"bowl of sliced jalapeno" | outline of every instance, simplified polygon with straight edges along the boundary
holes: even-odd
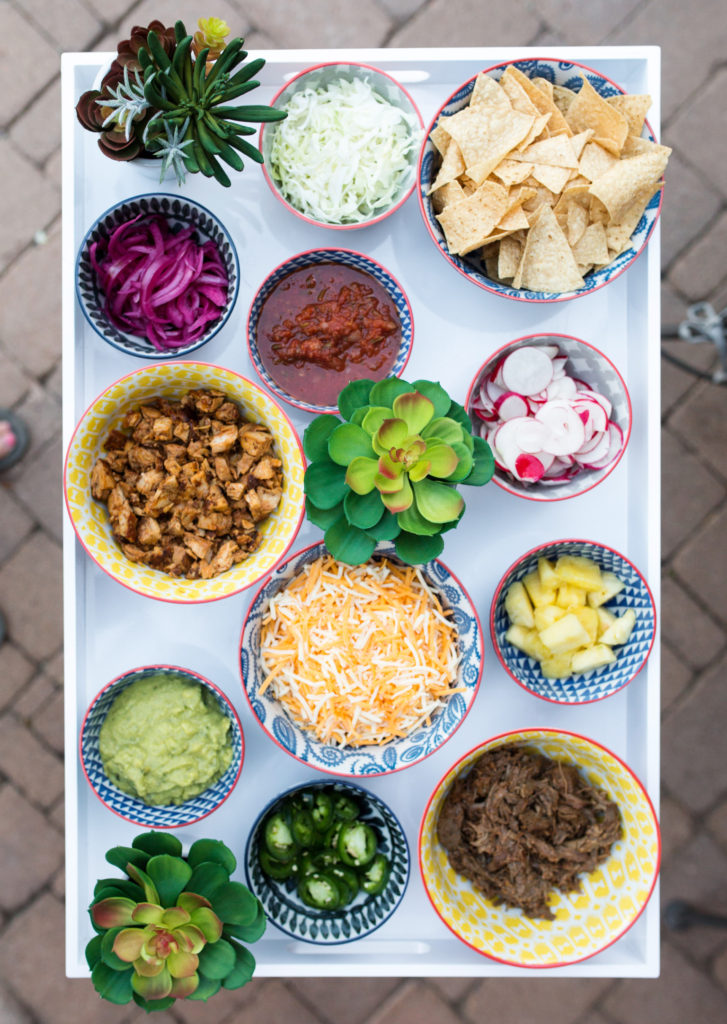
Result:
[[[403,897],[409,877],[410,857],[405,833],[395,815],[381,799],[358,786],[345,782],[315,782],[295,787],[275,798],[259,815],[251,831],[246,850],[245,861],[248,888],[261,900],[268,919],[285,933],[297,939],[325,945],[339,944],[358,939],[374,931],[390,917]]]

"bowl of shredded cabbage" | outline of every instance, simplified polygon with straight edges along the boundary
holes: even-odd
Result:
[[[328,63],[309,68],[288,81],[271,102],[273,107],[287,111],[285,120],[260,127],[260,149],[264,156],[263,172],[272,192],[294,213],[307,221],[339,229],[357,228],[375,223],[394,212],[411,194],[415,185],[418,150],[423,133],[423,119],[409,94],[393,77],[375,68],[361,64]]]

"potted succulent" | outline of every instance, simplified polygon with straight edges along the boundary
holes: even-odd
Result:
[[[106,156],[123,162],[148,157],[160,159],[160,180],[171,167],[182,185],[188,172],[212,177],[228,188],[231,182],[222,162],[240,172],[243,168],[243,156],[262,163],[262,153],[245,138],[257,132],[251,124],[282,120],[286,113],[264,105],[236,105],[233,101],[260,85],[254,78],[266,62],[261,58],[245,63],[244,39],[237,38],[225,43],[229,29],[221,19],[200,19],[198,32],[189,35],[182,21],[177,21],[173,29],[153,20],[147,27],[134,26],[129,38],[118,43],[117,54],[99,88],[83,93],[75,109],[82,127],[99,134],[99,147]]]
[[[101,878],[96,884],[89,912],[96,934],[87,945],[86,954],[93,985],[102,998],[119,1005],[133,1000],[148,1012],[165,1010],[177,999],[207,1000],[221,989],[238,989],[251,979],[256,964],[253,955],[239,942],[255,942],[264,932],[266,919],[260,902],[243,884],[229,880],[237,862],[231,851],[220,840],[204,839],[194,842],[184,857],[180,840],[169,833],[149,832],[137,836],[130,847],[115,846],[106,853],[106,860],[126,873],[124,878]]]
[[[378,541],[394,541],[398,557],[410,564],[420,564],[437,557],[443,551],[443,533],[457,526],[466,506],[456,484],[482,485],[490,481],[494,468],[493,454],[484,439],[472,435],[472,426],[465,409],[451,398],[439,383],[420,379],[412,384],[395,377],[380,381],[360,380],[349,383],[338,396],[339,417],[325,414],[314,419],[305,431],[303,445],[309,463],[304,480],[307,519],[325,531],[325,545],[334,557],[349,564],[361,564],[372,556]]]

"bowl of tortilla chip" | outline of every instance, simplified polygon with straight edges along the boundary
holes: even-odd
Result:
[[[646,95],[629,95],[604,75],[583,65],[549,59],[530,59],[490,67],[465,83],[443,104],[429,127],[419,160],[419,203],[426,226],[446,260],[472,282],[489,291],[521,301],[555,302],[591,293],[621,275],[645,247],[660,212],[664,170],[671,150],[658,144],[645,117],[652,99]]]

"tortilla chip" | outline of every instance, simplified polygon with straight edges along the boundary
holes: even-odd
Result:
[[[530,228],[520,264],[512,286],[540,292],[559,293],[575,290],[583,286],[585,282],[579,272],[572,252],[551,208],[545,205],[540,208],[537,218]],[[520,284],[515,283],[519,278]]]
[[[592,222],[601,222],[604,226],[609,224],[611,219],[608,211],[602,201],[595,196],[591,195],[589,205],[589,220]]]
[[[530,131],[523,141],[518,145],[517,150],[521,151],[534,142],[543,140],[550,137],[548,126],[552,115],[548,113],[537,116]]]
[[[564,116],[577,95],[572,89],[554,84],[553,89],[552,98],[555,104]]]
[[[439,121],[430,134],[430,139],[440,155],[444,156],[451,138],[447,132],[444,123],[449,119],[444,117],[440,117]]]
[[[621,159],[627,159],[631,157],[645,153],[660,153],[668,158],[672,152],[671,148],[656,143],[644,138],[628,135],[621,154]]]
[[[520,262],[523,249],[523,243],[511,236],[510,236],[505,238],[500,242],[499,249],[497,269],[498,274],[501,279],[514,277],[517,271]]]
[[[577,245],[582,238],[588,227],[588,211],[587,206],[575,201],[569,204],[567,208],[566,219],[566,234],[569,244],[572,248]]]
[[[432,194],[432,204],[436,213],[441,212],[448,205],[466,198],[466,194],[459,181],[454,180],[447,183]]]
[[[511,108],[511,103],[509,97],[496,80],[482,72],[477,77],[470,98],[469,107],[474,108],[481,106],[489,106],[500,110],[503,114],[507,114]]]
[[[511,189],[509,193],[507,210],[508,212],[516,206],[521,205],[531,199],[537,194],[536,189],[530,186],[522,186],[516,189]]]
[[[596,222],[589,225],[583,233],[577,243],[571,245],[574,257],[578,264],[589,265],[608,261],[609,257],[606,229],[601,223]],[[575,205],[570,208],[575,210]]]
[[[564,134],[559,134],[531,145],[521,153],[512,154],[512,159],[561,168],[578,169],[579,163],[572,147],[570,138]]]
[[[498,273],[498,256],[492,255],[485,257],[486,276],[492,280],[496,281],[500,280]]]
[[[500,85],[501,91],[507,95],[513,109],[518,110],[535,118],[539,115],[539,111],[532,102],[520,83],[514,78],[504,74],[500,81]]]
[[[593,135],[592,129],[587,129],[569,138],[569,141],[577,161],[579,161],[582,155],[585,145],[589,142]]]
[[[512,232],[523,229],[526,230],[530,227],[528,218],[522,208],[522,204],[518,204],[508,210],[498,223],[497,226],[498,231],[508,232]]]
[[[609,224],[606,228],[606,234],[608,247],[612,252],[618,254],[630,246],[631,237],[651,199],[661,189],[661,181],[653,185],[649,185],[640,190],[628,208],[623,214],[620,221]]]
[[[545,164],[535,164],[533,167],[532,177],[542,184],[556,195],[560,194],[568,181],[571,173],[569,169]]]
[[[663,173],[668,157],[658,153],[645,153],[617,163],[591,185],[590,192],[604,204],[613,222],[622,221],[627,210],[645,187],[656,183]]]
[[[551,100],[553,100],[554,86],[549,80],[540,76],[536,76],[531,80],[535,86]]]
[[[436,178],[428,193],[431,194],[446,184],[458,178],[465,170],[465,163],[461,152],[456,142],[451,137],[447,148],[443,156],[442,163]]]
[[[480,184],[488,177],[491,172],[527,134],[532,125],[533,118],[509,108],[505,114],[498,108],[482,104],[475,108],[465,108],[453,116],[447,126],[447,130],[460,147],[469,176]]]
[[[575,176],[571,178],[567,184],[569,188],[577,186],[584,186],[589,187],[591,183],[590,179],[587,178],[580,174],[575,174]]]
[[[534,105],[541,114],[550,113],[551,117],[549,125],[551,131],[565,131],[568,135],[572,134],[570,127],[552,99],[542,91],[525,75],[513,65],[509,65],[501,77],[501,81],[507,76],[515,79],[523,88]]]
[[[444,231],[449,251],[455,254],[464,255],[483,245],[506,211],[508,192],[504,187],[492,182],[485,182],[471,196],[450,205],[437,217]]]
[[[507,186],[511,186],[522,183],[532,173],[532,165],[527,163],[508,159],[501,161],[491,172]]]
[[[624,115],[604,99],[583,76],[583,85],[567,111],[566,120],[574,134],[589,128],[593,129],[595,138],[606,149],[618,156],[628,133],[628,124]]]
[[[585,145],[579,163],[579,173],[591,181],[594,181],[619,162],[617,158],[595,141],[591,141]]]
[[[606,101],[617,110],[626,118],[629,134],[639,136],[643,128],[646,115],[652,103],[651,95],[641,94],[623,94],[610,97]]]

